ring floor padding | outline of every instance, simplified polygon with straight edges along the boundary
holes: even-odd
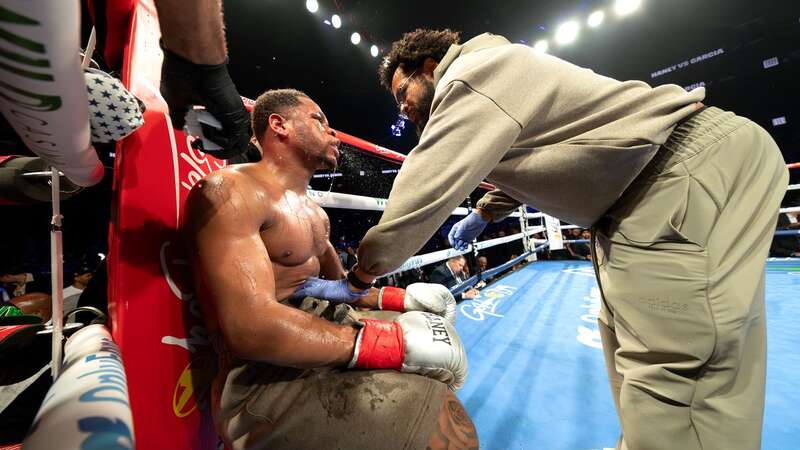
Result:
[[[483,289],[480,298],[459,303],[457,328],[469,355],[469,377],[458,395],[475,423],[483,450],[551,449],[581,450],[614,448],[620,429],[611,397],[595,319],[600,300],[591,263],[572,261],[545,261],[530,264]],[[800,335],[797,331],[800,318],[800,304],[797,293],[800,288],[800,259],[781,261],[770,261],[767,266],[768,363],[766,406],[762,443],[763,450],[780,450],[800,447],[800,388],[796,381],[800,362]]]

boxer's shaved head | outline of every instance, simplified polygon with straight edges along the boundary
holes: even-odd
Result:
[[[260,95],[256,100],[252,114],[252,126],[255,137],[260,140],[269,125],[268,119],[271,114],[285,114],[293,108],[300,106],[302,98],[309,98],[308,95],[301,91],[293,89],[278,89],[276,90],[269,90]]]

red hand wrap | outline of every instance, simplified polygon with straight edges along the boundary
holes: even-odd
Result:
[[[361,331],[361,338],[355,367],[363,369],[390,369],[401,370],[404,358],[404,341],[402,328],[395,322],[362,319],[364,326]]]
[[[401,312],[405,312],[404,304],[404,300],[406,292],[404,289],[393,287],[382,287],[380,293],[380,305],[382,310],[387,310]]]

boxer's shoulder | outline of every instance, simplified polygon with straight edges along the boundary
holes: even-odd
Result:
[[[196,183],[190,192],[186,202],[187,215],[190,219],[195,216],[203,216],[207,213],[232,211],[241,219],[245,219],[242,214],[248,213],[261,221],[272,203],[270,200],[277,189],[265,184],[263,180],[256,179],[246,171],[236,170],[228,170],[227,168],[210,173]]]

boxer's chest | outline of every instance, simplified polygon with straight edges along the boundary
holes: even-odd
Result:
[[[319,257],[326,251],[329,237],[329,222],[326,214],[318,205],[303,197],[294,201],[278,203],[278,211],[273,222],[260,232],[262,238],[269,253],[272,262],[287,266],[295,266],[305,264],[311,259]]]

